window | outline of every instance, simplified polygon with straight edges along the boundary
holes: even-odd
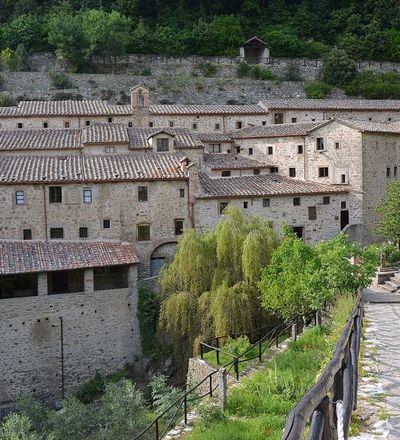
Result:
[[[267,149],[267,154],[269,155],[273,155],[273,146],[268,146]]]
[[[88,228],[86,227],[79,227],[79,238],[88,238]]]
[[[43,122],[43,128],[48,128],[48,122]]]
[[[17,128],[21,129],[22,127],[23,129],[23,123],[18,123],[17,126]]]
[[[138,189],[138,201],[141,202],[147,202],[148,200],[148,187],[146,186],[139,186]]]
[[[112,123],[113,122],[113,118],[112,117],[108,117],[108,123]]]
[[[31,240],[32,238],[32,230],[30,229],[23,229],[23,239],[26,240]]]
[[[316,206],[310,206],[312,207],[308,207],[308,214],[309,220],[315,220],[317,219],[317,215]]]
[[[293,231],[297,236],[297,237],[302,239],[303,237],[303,232],[304,228],[301,226],[295,226],[293,227]]]
[[[53,187],[49,187],[49,203],[62,203],[62,190],[61,186],[51,186]]]
[[[110,219],[103,219],[103,229],[110,229],[111,225],[110,223]]]
[[[342,184],[346,184],[347,183],[346,180],[346,176],[347,175],[343,174],[341,176],[341,182]]]
[[[323,205],[329,205],[330,203],[330,197],[328,196],[324,196],[323,199]]]
[[[267,123],[267,121],[262,121],[262,125],[265,126]]]
[[[392,121],[392,117],[391,119],[389,116],[388,121]]]
[[[221,176],[224,177],[230,177],[231,175],[231,171],[229,170],[224,170],[221,172]]]
[[[300,197],[294,197],[293,200],[293,206],[300,206],[301,202],[300,204],[301,200],[300,202]]]
[[[328,177],[329,173],[328,167],[319,167],[318,170],[318,174],[320,178]]]
[[[223,214],[225,209],[228,205],[228,202],[219,202],[219,214],[221,215]]]
[[[114,153],[115,151],[115,147],[113,146],[106,146],[105,148],[105,152],[108,153]]]
[[[83,192],[83,201],[85,204],[89,204],[92,203],[92,190],[90,189],[84,189]]]
[[[185,197],[185,189],[180,189],[179,192],[181,198]]]
[[[169,151],[169,139],[167,138],[158,138],[157,141],[157,152],[162,152]]]
[[[129,128],[133,127],[133,124],[130,120],[128,123],[128,127],[131,127]]]
[[[170,128],[174,127],[174,121],[169,121],[169,127],[172,127]]]
[[[16,191],[15,194],[15,201],[17,205],[24,205],[25,203],[25,196],[24,191]]]
[[[317,151],[321,151],[324,150],[324,138],[316,138],[316,149]]]
[[[248,153],[249,155],[253,155],[253,148],[249,148],[248,151]]]
[[[69,128],[70,126],[70,122],[68,121],[64,121],[63,125],[65,129],[66,128]]]
[[[64,237],[64,229],[61,227],[53,227],[55,228],[50,228],[50,239],[63,239]]]
[[[345,201],[342,201],[341,204],[341,209],[346,209],[347,205]]]
[[[241,148],[242,147],[238,146],[236,148],[236,153],[239,154],[241,150]]]
[[[340,143],[339,142],[335,142],[335,149],[340,149]]]
[[[175,229],[175,235],[181,235],[183,234],[184,224],[184,220],[182,219],[176,219],[175,221],[174,219]]]
[[[397,166],[394,166],[393,173],[394,177],[397,177]]]
[[[192,129],[196,130],[197,128],[197,123],[193,123],[192,125]]]
[[[149,123],[149,127],[151,128],[155,125],[154,124],[151,120]]]
[[[299,154],[303,154],[303,145],[298,145],[297,148],[297,153]]]
[[[264,198],[262,202],[262,206],[265,207],[263,208],[270,207],[270,199],[268,198]]]
[[[214,128],[215,130],[219,130],[220,128],[220,124],[218,123],[216,124],[215,124]]]
[[[275,113],[274,116],[274,124],[283,124],[283,113]]]
[[[391,174],[391,168],[389,167],[387,167],[386,172],[386,177],[389,178],[390,178]]]
[[[292,123],[297,123],[297,118],[293,118],[291,119]]]
[[[294,177],[292,178],[296,177],[296,168],[289,168],[289,177]]]
[[[248,208],[248,202],[246,201],[244,202],[243,203],[243,208],[246,209]]]
[[[254,169],[253,170],[253,175],[259,175],[260,173],[260,169],[258,168]]]
[[[90,126],[90,121],[88,120],[86,120],[85,123],[86,126]]]
[[[140,241],[149,241],[150,239],[150,225],[138,225],[137,228],[137,240]]]
[[[221,153],[221,144],[211,144],[209,147],[209,152],[212,153]]]
[[[240,121],[236,121],[236,129],[241,129],[242,127],[242,122]]]

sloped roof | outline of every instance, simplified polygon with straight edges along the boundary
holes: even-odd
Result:
[[[128,144],[129,140],[126,126],[121,123],[96,123],[82,129],[82,143],[84,144],[91,143],[95,144],[112,143],[121,143]]]
[[[233,115],[238,114],[242,115],[251,114],[265,114],[267,113],[264,108],[258,105],[186,105],[174,104],[172,105],[154,105],[150,106],[150,114],[157,115],[216,115],[220,114],[227,115]]]
[[[261,138],[283,137],[298,136],[304,136],[313,130],[329,123],[331,121],[320,121],[316,122],[296,123],[277,124],[249,127],[234,131],[229,134],[232,139]]]
[[[211,142],[222,143],[226,142],[230,143],[233,142],[233,141],[229,135],[224,133],[212,132],[209,132],[205,133],[198,133],[198,136],[201,141],[206,143]]]
[[[383,123],[367,121],[356,120],[352,120],[336,119],[337,122],[342,123],[346,125],[362,132],[386,133],[392,133],[400,135],[400,127],[393,123]]]
[[[196,195],[197,198],[233,198],[250,197],[304,195],[344,193],[350,192],[348,188],[340,185],[327,185],[314,182],[291,178],[277,174],[265,174],[235,177],[214,178],[204,173],[200,173],[200,181],[202,189],[201,193]]]
[[[127,131],[129,138],[129,147],[132,149],[138,149],[151,148],[148,142],[149,137],[153,136],[158,133],[163,132],[174,137],[174,147],[179,148],[191,147],[194,148],[199,147],[203,148],[204,146],[197,133],[181,128],[167,128],[163,129],[157,128],[128,128]]]
[[[241,155],[237,155],[220,153],[205,153],[204,156],[204,164],[212,169],[243,169],[266,168],[272,166],[272,165],[256,160],[245,157]]]
[[[4,275],[35,272],[43,272],[98,267],[133,264],[140,263],[132,245],[126,242],[118,243],[113,242],[81,241],[38,241],[0,240],[0,275]]]

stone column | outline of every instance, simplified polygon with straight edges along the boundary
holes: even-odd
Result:
[[[84,272],[84,292],[86,293],[90,293],[94,292],[94,280],[93,269],[85,269]]]
[[[48,287],[47,272],[41,272],[43,273],[38,273],[37,278],[37,285],[38,295],[40,296],[44,296],[48,295]]]

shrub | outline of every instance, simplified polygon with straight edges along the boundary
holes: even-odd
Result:
[[[241,336],[239,337],[234,339],[229,337],[227,341],[224,345],[222,349],[224,351],[234,356],[239,356],[245,352],[247,351],[251,344],[247,336]]]
[[[23,65],[24,61],[22,57],[18,52],[13,50],[9,48],[6,48],[2,50],[1,55],[1,60],[6,69],[10,71],[17,71],[21,69]]]
[[[195,82],[195,86],[197,90],[203,90],[204,88],[204,82],[201,78],[197,78]]]
[[[306,93],[307,98],[316,99],[324,99],[329,94],[331,90],[331,86],[321,81],[308,81],[304,83],[304,89]]]
[[[156,343],[156,333],[159,310],[159,298],[156,292],[147,289],[139,288],[138,293],[137,317],[139,322],[139,326],[141,338],[142,350],[144,355],[147,356],[154,355]]]
[[[13,413],[8,416],[0,426],[0,440],[40,440],[40,436],[34,432],[32,432],[32,423],[29,417]]]
[[[262,71],[261,75],[261,79],[266,80],[271,80],[275,79],[275,76],[272,71],[268,68],[264,68]]]
[[[211,63],[200,63],[198,66],[198,68],[204,77],[214,77],[216,74],[218,70],[218,68],[215,64]]]
[[[0,94],[0,107],[8,107],[13,105],[13,103],[12,99],[9,94],[2,93],[4,94]]]
[[[256,65],[254,66],[252,66],[250,72],[250,76],[254,79],[260,79],[262,74],[262,70],[261,70],[260,66]]]
[[[1,88],[4,83],[4,78],[1,74],[0,77],[0,86]]]
[[[196,411],[200,418],[201,428],[207,428],[211,425],[220,421],[224,420],[224,414],[221,407],[211,401],[207,400],[200,403],[198,406]]]
[[[324,60],[324,63],[319,73],[321,80],[329,84],[336,85],[344,85],[350,83],[355,78],[357,73],[355,61],[351,59],[345,50],[336,48],[331,50]]]
[[[250,72],[250,66],[245,61],[241,61],[238,65],[237,67],[236,74],[238,78],[243,78],[248,76]]]
[[[359,96],[361,95],[369,99],[400,99],[400,75],[394,72],[382,73],[376,74],[370,71],[365,71],[367,72],[358,73],[356,77],[348,84],[344,86],[345,93],[352,96]]]
[[[72,88],[72,84],[68,76],[63,72],[57,71],[53,71],[49,73],[49,77],[52,88],[53,87],[57,89],[70,89]]]
[[[290,63],[286,68],[283,75],[283,80],[286,81],[301,81],[302,79],[300,72],[299,66],[296,64]]]
[[[42,403],[34,399],[31,394],[24,392],[17,396],[16,400],[18,412],[21,416],[27,417],[31,422],[32,428],[38,432],[41,432],[46,427],[47,421],[48,413]]]
[[[150,68],[148,67],[144,67],[141,71],[140,75],[141,74],[143,76],[151,76],[152,74],[152,72]]]
[[[157,375],[150,384],[152,391],[153,404],[155,408],[155,412],[157,416],[160,415],[170,406],[182,396],[182,390],[176,387],[171,386],[167,384],[167,378],[163,375]],[[175,416],[177,420],[182,415],[182,409],[177,411]],[[171,414],[167,413],[165,417],[169,420]]]

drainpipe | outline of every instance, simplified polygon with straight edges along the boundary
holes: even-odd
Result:
[[[307,152],[305,139],[307,138],[303,137],[303,160],[304,176],[304,180],[308,180],[308,175],[307,158]]]
[[[45,187],[46,186],[42,185],[43,199],[44,214],[45,232],[45,239],[47,242],[48,238],[48,226],[47,211],[46,194]]]
[[[61,395],[63,401],[65,397],[65,386],[64,365],[64,340],[63,317],[61,316],[59,317],[60,321],[60,344],[61,364]]]

